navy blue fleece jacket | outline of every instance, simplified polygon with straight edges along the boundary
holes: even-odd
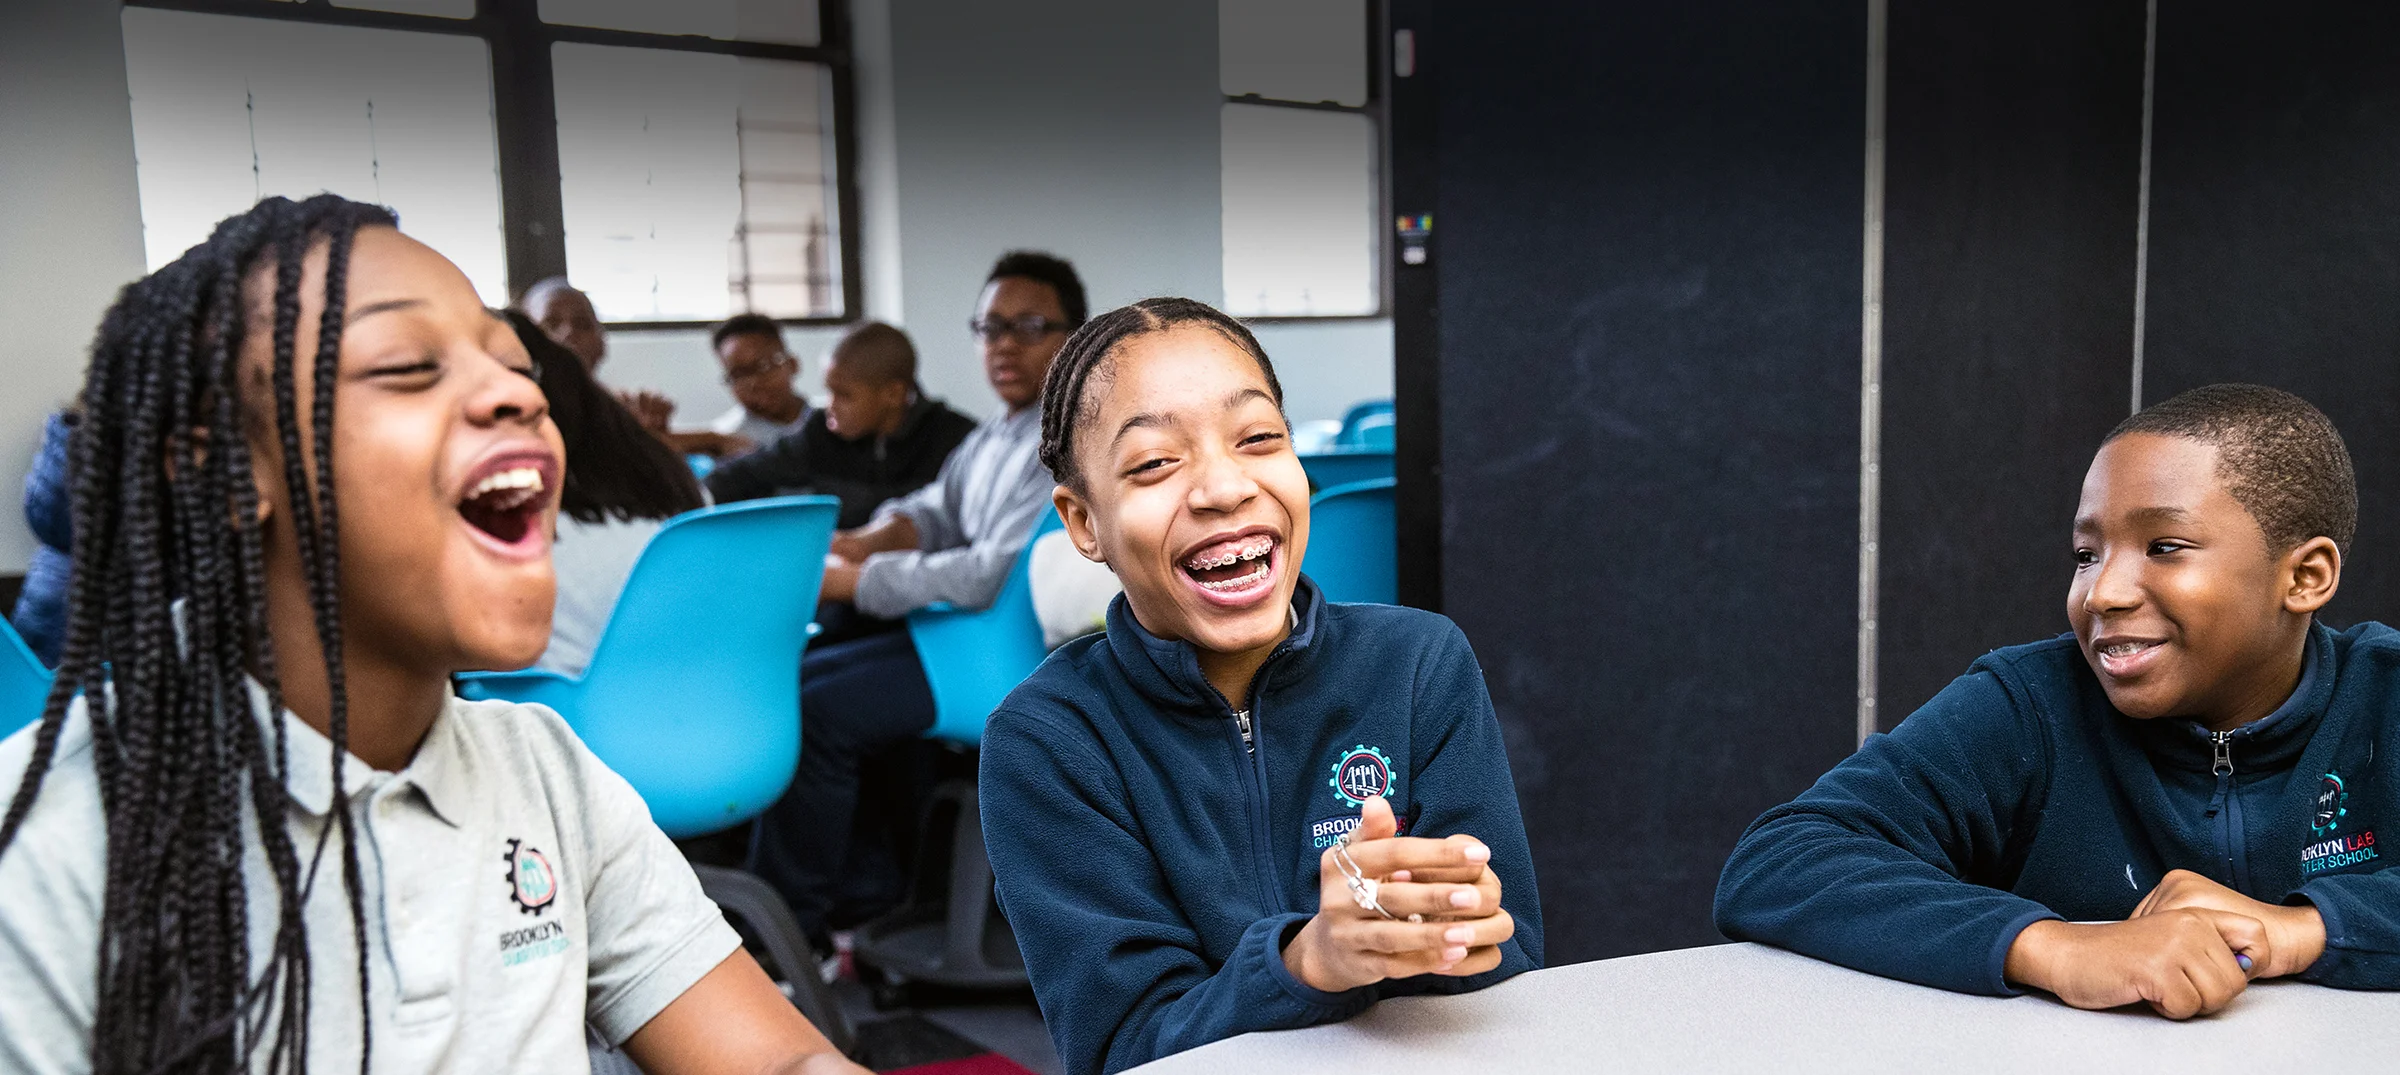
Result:
[[[2370,622],[2339,633],[2318,625],[2308,635],[2303,677],[2291,698],[2273,714],[2218,737],[2183,719],[2136,721],[2114,711],[2071,636],[1990,653],[1891,733],[1874,737],[1792,803],[1770,810],[1750,826],[1724,869],[1714,906],[1719,930],[1882,975],[1965,992],[2006,995],[2005,954],[2023,928],[2041,919],[2120,920],[2172,869],[2189,869],[2266,903],[2313,903],[2325,921],[2327,949],[2302,978],[2339,988],[2400,989],[2400,873],[2376,842],[2381,831],[2400,831],[2400,632]]]
[[[1117,598],[1105,632],[1064,645],[992,715],[984,736],[980,783],[984,830],[1001,898],[1067,1072],[1115,1071],[1242,1032],[1307,1026],[1346,1018],[1385,996],[1476,990],[1542,964],[1541,925],[1531,862],[1499,728],[1478,665],[1462,633],[1442,616],[1394,606],[1328,604],[1304,577],[1295,595],[1296,626],[1255,677],[1248,743],[1235,712],[1202,676],[1193,647],[1146,633]],[[1488,844],[1516,930],[1497,969],[1469,978],[1423,976],[1329,994],[1300,983],[1283,964],[1281,948],[1318,908],[1320,853],[1357,820],[1360,800],[1381,791],[1393,805],[1407,836],[1470,834]]]

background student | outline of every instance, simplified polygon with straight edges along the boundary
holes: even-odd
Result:
[[[943,464],[935,481],[880,508],[865,527],[835,534],[822,585],[822,599],[881,622],[844,627],[865,637],[812,649],[802,664],[802,757],[789,790],[756,824],[750,864],[788,900],[803,927],[822,944],[850,845],[864,757],[921,736],[934,723],[934,703],[913,645],[897,621],[911,610],[942,602],[973,610],[993,601],[1048,501],[1050,482],[1037,458],[1042,380],[1066,335],[1086,317],[1085,291],[1071,264],[1051,255],[1019,251],[1004,255],[990,271],[970,326],[981,340],[987,379],[1006,409],[973,430]]]
[[[530,357],[566,454],[566,471],[559,491],[555,541],[551,551],[557,593],[549,643],[535,666],[578,676],[587,666],[625,584],[646,545],[667,518],[705,506],[705,498],[686,461],[657,439],[567,351],[521,314],[510,313],[511,322]]]
[[[12,1071],[523,1070],[577,1063],[589,1026],[652,1072],[852,1071],[752,962],[637,796],[545,708],[455,698],[452,672],[529,663],[547,639],[553,582],[548,552],[560,443],[518,337],[447,260],[398,232],[388,211],[323,194],[300,204],[270,197],[119,296],[94,342],[74,454],[77,563],[59,683],[40,723],[0,742],[0,774],[21,775],[0,835],[0,1068]]]
[[[1438,615],[1395,606],[1330,604],[1299,572],[1309,538],[1309,481],[1292,447],[1273,366],[1250,332],[1231,317],[1190,299],[1151,299],[1103,315],[1075,335],[1053,366],[1044,395],[1042,455],[1067,532],[1084,558],[1107,564],[1124,585],[1103,634],[1068,643],[1005,700],[985,729],[980,775],[985,836],[1002,898],[1063,1065],[1074,1074],[1117,1070],[1243,1032],[1307,1026],[1345,1018],[1388,995],[1475,990],[1541,964],[1543,940],[1533,872],[1499,728],[1474,655],[1457,627]]]
[[[884,502],[933,483],[951,452],[976,428],[975,421],[924,395],[916,383],[917,354],[904,331],[879,322],[867,322],[852,329],[833,347],[825,372],[827,405],[813,411],[800,429],[713,470],[706,481],[718,503],[778,495],[817,493],[837,496],[842,500],[838,525],[846,530],[864,525]]]
[[[2291,976],[2347,988],[2400,989],[2400,873],[2374,844],[2400,814],[2400,634],[2373,622],[2337,632],[2316,621],[2337,590],[2359,512],[2350,456],[2330,421],[2298,396],[2253,385],[2214,385],[2184,393],[2125,420],[2101,446],[2087,474],[2073,529],[2067,636],[1989,653],[1889,735],[1876,735],[1799,798],[1758,818],[1725,866],[1715,905],[1720,930],[1883,975],[1966,992],[2005,994],[2031,986],[2087,1009],[2143,1002],[2175,1019],[2222,1009],[2251,979]]]
[[[793,389],[802,363],[787,350],[780,326],[773,318],[748,312],[727,319],[712,332],[711,340],[726,386],[736,399],[734,406],[707,424],[708,431],[743,441],[748,447],[736,446],[728,455],[739,456],[802,429],[812,412],[808,402]]]

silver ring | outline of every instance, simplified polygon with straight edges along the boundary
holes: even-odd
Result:
[[[1380,881],[1365,875],[1348,852],[1352,833],[1344,833],[1333,847],[1335,862],[1354,901],[1363,910],[1370,910],[1388,920],[1403,920],[1380,905],[1379,897]],[[1422,914],[1409,914],[1404,920],[1411,923],[1423,923]]]

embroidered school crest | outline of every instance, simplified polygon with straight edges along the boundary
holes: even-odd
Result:
[[[553,868],[542,853],[516,839],[509,839],[503,857],[508,866],[504,879],[509,883],[509,898],[518,905],[522,914],[538,915],[554,901],[557,893],[556,877]]]
[[[1329,784],[1346,805],[1359,808],[1368,799],[1379,795],[1388,797],[1392,791],[1393,775],[1390,761],[1377,748],[1361,744],[1346,752],[1333,766]]]
[[[2321,839],[2336,831],[2347,813],[2346,807],[2347,793],[2344,782],[2337,772],[2329,772],[2323,775],[2312,819],[2312,835]]]

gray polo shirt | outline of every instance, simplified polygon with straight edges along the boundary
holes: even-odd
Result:
[[[737,948],[740,942],[628,783],[597,761],[556,714],[544,707],[451,699],[407,768],[388,774],[346,758],[357,832],[369,946],[374,1070],[389,1072],[583,1070],[587,1023],[612,1045],[620,1044]],[[79,699],[61,735],[56,759],[28,820],[0,861],[0,1046],[0,1071],[88,1072],[106,856],[90,729]],[[311,1070],[356,1070],[361,1010],[352,919],[339,881],[338,846],[331,846],[304,911],[312,961]],[[318,834],[332,823],[329,743],[287,712],[292,793],[288,824],[304,862]],[[263,968],[275,918],[272,874],[254,834],[247,845],[253,974]],[[13,791],[31,753],[34,726],[0,742],[0,798]],[[253,685],[254,704],[264,720],[265,698]]]

